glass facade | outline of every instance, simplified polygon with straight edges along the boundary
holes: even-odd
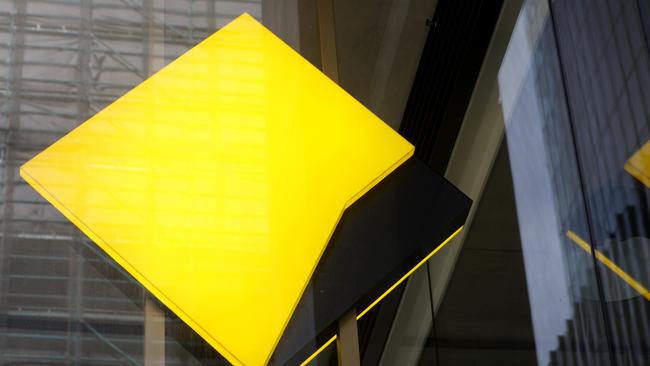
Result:
[[[25,183],[18,175],[19,166],[211,33],[244,11],[261,18],[261,3],[253,1],[97,1],[4,1],[0,2],[0,123],[2,171],[2,224],[0,246],[0,364],[95,365],[142,365],[145,359],[145,323],[162,319],[166,321],[167,334],[165,338],[166,364],[228,364],[177,318],[152,306],[157,313],[152,321],[145,310],[152,299],[140,285]]]
[[[642,0],[511,0],[503,5],[444,174],[475,202],[463,233],[359,323],[362,365],[650,365],[650,163],[650,17],[650,2]],[[46,364],[51,365],[222,365],[229,364],[171,312],[163,309],[141,286],[19,178],[17,167],[243,11],[256,17],[318,67],[321,61],[316,3],[307,1],[201,0],[0,0],[0,171],[2,178],[0,245],[0,365]],[[340,84],[394,128],[399,129],[423,50],[437,6],[446,5],[446,16],[454,16],[453,1],[338,1],[333,1]],[[336,365],[336,348],[332,344],[311,364]],[[161,343],[165,346],[162,360],[156,358]]]
[[[473,114],[470,106],[465,124],[472,120],[493,121],[504,130],[477,207],[448,286],[436,314],[435,325],[428,337],[419,364],[464,365],[520,364],[557,365],[645,365],[650,362],[648,277],[649,221],[647,183],[632,174],[625,164],[648,143],[650,88],[647,34],[647,3],[642,1],[594,1],[525,1],[512,27],[507,47],[501,53],[495,39],[486,63],[495,58],[500,67],[484,71],[482,82],[492,95],[476,100],[489,106]]]

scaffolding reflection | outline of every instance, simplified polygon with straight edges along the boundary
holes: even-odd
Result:
[[[50,364],[119,365],[143,365],[143,289],[102,255],[91,242],[31,190],[18,177],[18,166],[139,83],[145,78],[245,10],[259,19],[261,15],[261,2],[254,0],[174,0],[12,0],[0,2],[0,165],[2,180],[0,250],[0,363],[35,362]],[[169,339],[167,361],[170,365],[196,363],[195,357],[184,349],[196,347],[196,340],[182,346]],[[197,353],[210,353],[199,346]]]

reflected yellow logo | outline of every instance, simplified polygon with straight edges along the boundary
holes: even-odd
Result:
[[[23,178],[144,286],[234,364],[261,365],[267,363],[344,210],[411,155],[414,147],[252,18],[244,14],[161,70],[25,164],[20,171]]]
[[[648,141],[637,151],[632,155],[624,165],[624,169],[631,175],[641,182],[647,187],[650,188],[650,141]]]

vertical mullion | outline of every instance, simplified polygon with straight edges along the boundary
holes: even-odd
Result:
[[[581,163],[581,158],[577,145],[576,133],[574,123],[574,118],[569,100],[568,90],[566,84],[566,76],[559,39],[557,34],[555,14],[552,0],[547,0],[549,11],[549,18],[554,42],[553,43],[556,50],[565,106],[567,113],[573,148],[576,159],[576,163],[579,183],[582,191],[581,196],[587,223],[587,229],[591,244],[590,246],[595,279],[596,280],[598,297],[599,300],[606,341],[608,346],[610,363],[613,365],[618,365],[614,356],[614,347],[612,341],[611,325],[608,316],[608,312],[603,292],[602,279],[595,253],[595,249],[593,245],[593,227],[591,214],[587,200],[585,196],[586,190],[585,178]]]

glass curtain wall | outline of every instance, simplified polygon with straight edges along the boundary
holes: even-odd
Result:
[[[488,65],[477,88],[493,91],[484,95],[477,91],[473,104],[484,103],[481,108],[469,109],[465,124],[470,125],[477,120],[502,126],[504,133],[487,178],[468,228],[453,274],[436,310],[435,321],[418,362],[423,365],[494,365],[498,364],[545,365],[650,365],[650,214],[649,210],[650,126],[650,62],[648,42],[649,4],[645,1],[524,1],[504,51],[493,46],[485,64],[496,61],[501,66],[491,71]]]
[[[142,0],[0,0],[0,168],[2,192],[0,206],[0,365],[143,365],[145,358],[145,304],[151,300],[142,287],[99,250],[95,245],[28,186],[17,174],[20,165],[236,16],[245,11],[260,19],[262,10],[260,1]],[[158,317],[167,323],[167,336],[157,340],[164,343],[167,365],[185,364],[227,364],[174,316],[162,313]]]
[[[516,9],[510,29],[496,33],[458,142],[473,134],[476,147],[489,139],[494,146],[479,153],[486,175],[467,180],[474,157],[456,148],[446,176],[477,202],[462,242],[451,245],[449,250],[461,250],[419,271],[409,285],[426,307],[414,306],[407,288],[382,354],[365,355],[363,364],[482,365],[650,365],[650,144],[650,3],[642,0],[534,0],[505,2],[504,11]],[[0,207],[0,365],[33,364],[64,365],[144,365],[146,308],[154,304],[146,292],[18,177],[18,166],[243,11],[261,20],[315,64],[320,64],[313,8],[308,1],[292,10],[272,1],[226,0],[0,0],[0,165],[2,192]],[[435,9],[435,0],[340,1],[334,1],[341,85],[394,127],[398,128],[427,31],[426,22]],[[165,322],[165,362],[171,365],[228,364],[176,317],[163,311],[158,318]],[[320,364],[336,363],[332,346],[322,357]],[[449,277],[442,274],[448,263],[456,263]]]

